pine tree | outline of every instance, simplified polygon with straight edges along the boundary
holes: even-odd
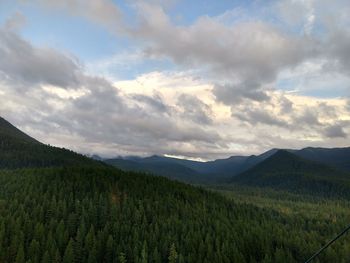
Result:
[[[105,258],[106,262],[113,262],[113,250],[114,244],[113,237],[110,235],[109,235],[107,240],[106,247]]]
[[[66,248],[63,259],[63,263],[73,263],[74,261],[74,254],[73,241],[74,243],[73,239],[70,239],[70,240]]]
[[[118,257],[118,263],[127,263],[127,259],[126,258],[125,253],[121,252]]]
[[[19,263],[25,263],[25,257],[23,245],[20,245],[18,249],[18,250],[16,257],[16,261],[14,262]]]
[[[173,243],[170,248],[168,260],[169,263],[176,263],[177,261],[178,255],[176,249],[175,244]]]

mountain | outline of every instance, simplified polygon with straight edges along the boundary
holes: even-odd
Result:
[[[20,130],[18,129],[6,120],[1,117],[0,118],[0,135],[1,143],[4,143],[5,139],[7,141],[13,140],[14,141],[25,143],[39,143],[38,141],[24,133]]]
[[[289,150],[293,153],[303,158],[327,164],[336,168],[346,171],[350,172],[350,147],[340,148],[317,148],[309,147],[299,150]]]
[[[301,192],[316,193],[325,195],[350,196],[350,174],[336,169],[324,164],[302,158],[286,150],[278,150],[277,152],[268,158],[242,173],[232,178],[232,183],[262,187],[269,187],[279,189],[289,190]]]
[[[141,171],[184,181],[198,183],[225,183],[231,180],[232,177],[238,175],[251,168],[275,154],[280,149],[272,149],[259,155],[243,156],[234,156],[224,159],[220,159],[212,161],[202,162],[159,156],[156,155],[144,158],[140,157],[120,157],[112,159],[106,159],[105,162],[126,171]],[[346,172],[350,172],[350,147],[344,148],[313,148],[310,147],[299,150],[295,150],[287,149],[285,150],[303,159],[322,163],[341,171]]]
[[[0,168],[6,168],[10,169],[30,167],[47,167],[60,166],[91,165],[91,159],[66,149],[56,147],[52,147],[41,143],[21,131],[4,119],[0,117]]]
[[[198,183],[221,183],[225,182],[233,176],[246,170],[272,155],[277,149],[273,149],[258,156],[253,155],[251,156],[233,156],[226,159],[220,159],[212,161],[203,162],[159,156],[156,155],[144,158],[136,157],[130,157],[109,159],[103,160],[108,164],[112,165],[126,171],[141,171],[164,176],[173,179],[175,179],[187,182]]]
[[[105,163],[112,165],[126,171],[144,172],[167,177],[171,179],[174,179],[186,182],[197,182],[201,181],[197,172],[192,169],[180,164],[175,162],[169,161],[165,158],[158,157],[156,158],[151,158],[154,160],[150,160],[150,158],[141,159],[137,160],[113,159],[105,160]]]

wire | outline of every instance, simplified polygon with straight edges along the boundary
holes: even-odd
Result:
[[[314,259],[324,250],[328,247],[334,242],[342,236],[348,231],[350,230],[350,225],[346,228],[334,238],[326,244],[321,248],[306,261],[305,262],[305,263],[309,263],[310,262]]]

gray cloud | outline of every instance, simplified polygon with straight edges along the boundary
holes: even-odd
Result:
[[[333,138],[346,138],[347,136],[347,135],[344,130],[342,126],[338,124],[327,127],[327,128],[324,129],[324,134],[326,137]]]
[[[283,114],[288,114],[292,112],[293,108],[293,102],[286,98],[287,97],[282,96],[279,101],[280,106],[281,108],[280,112]]]
[[[0,28],[0,76],[4,80],[17,82],[30,85],[47,84],[63,87],[72,87],[77,85],[79,68],[77,62],[66,56],[52,49],[46,48],[38,48],[34,47],[29,43],[21,38],[14,32],[6,28]]]
[[[294,117],[294,123],[296,126],[294,127],[299,127],[303,125],[307,125],[309,127],[314,126],[318,126],[322,125],[320,121],[319,122],[319,117],[317,109],[309,107],[307,108],[305,108],[301,114]]]
[[[200,68],[204,71],[203,75],[211,75],[215,79],[223,79],[227,84],[218,83],[213,91],[218,100],[230,105],[239,101],[241,97],[256,100],[262,100],[267,99],[262,86],[275,80],[279,72],[285,68],[296,66],[312,53],[314,48],[313,41],[308,38],[296,37],[285,34],[271,25],[261,22],[244,22],[231,26],[224,25],[214,18],[202,17],[188,27],[177,26],[173,25],[170,19],[161,7],[144,3],[138,5],[140,24],[132,33],[133,37],[145,40],[148,46],[145,52],[151,57],[160,58],[164,57],[171,58],[176,64]]]
[[[213,89],[213,93],[217,99],[217,100],[222,102],[228,105],[232,105],[240,103],[243,99],[249,99],[255,101],[268,101],[270,98],[264,90],[257,88],[256,83],[244,82],[246,83],[241,83],[237,85],[228,85],[230,84],[222,85],[215,85]]]
[[[212,116],[212,112],[210,107],[206,104],[197,98],[191,95],[185,94],[183,94],[178,97],[177,104],[179,106],[182,108],[182,112],[181,116],[186,119],[190,119],[194,121],[196,123],[201,124],[208,125],[213,123]]]
[[[232,113],[233,117],[235,117],[242,121],[246,122],[253,126],[257,125],[258,123],[263,124],[271,126],[275,126],[279,127],[288,128],[288,123],[280,119],[276,116],[266,110],[262,109],[252,108],[245,107],[244,109],[236,113],[234,112]]]
[[[155,95],[152,97],[140,94],[134,94],[136,95],[132,95],[132,98],[137,101],[149,106],[154,110],[160,113],[169,113],[169,107],[167,106],[159,95]]]

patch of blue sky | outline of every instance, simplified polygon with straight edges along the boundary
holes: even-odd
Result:
[[[126,45],[125,39],[118,39],[102,27],[81,17],[75,17],[63,12],[44,10],[30,6],[23,6],[21,11],[26,14],[27,24],[22,31],[22,35],[36,45],[46,46],[66,51],[75,55],[84,61],[92,60],[108,54],[116,52],[120,47]]]
[[[136,78],[141,75],[156,71],[160,72],[165,71],[171,71],[176,69],[176,66],[168,59],[151,59],[136,55],[137,56],[133,57],[133,51],[129,51],[129,54],[125,53],[119,55],[117,54],[109,60],[106,58],[105,60],[99,61],[95,63],[88,64],[88,71],[94,74],[100,74],[108,77],[116,81],[119,80],[131,80]]]
[[[0,11],[0,25],[1,25],[7,21],[16,11],[18,6],[15,2],[16,1],[3,1],[1,2]]]
[[[299,95],[312,97],[325,99],[330,98],[340,98],[349,97],[350,95],[349,89],[349,85],[345,84],[348,82],[344,79],[337,79],[324,81],[316,79],[312,81],[313,80],[308,80],[293,78],[287,79],[278,79],[276,83],[276,88],[283,91],[296,93]]]

